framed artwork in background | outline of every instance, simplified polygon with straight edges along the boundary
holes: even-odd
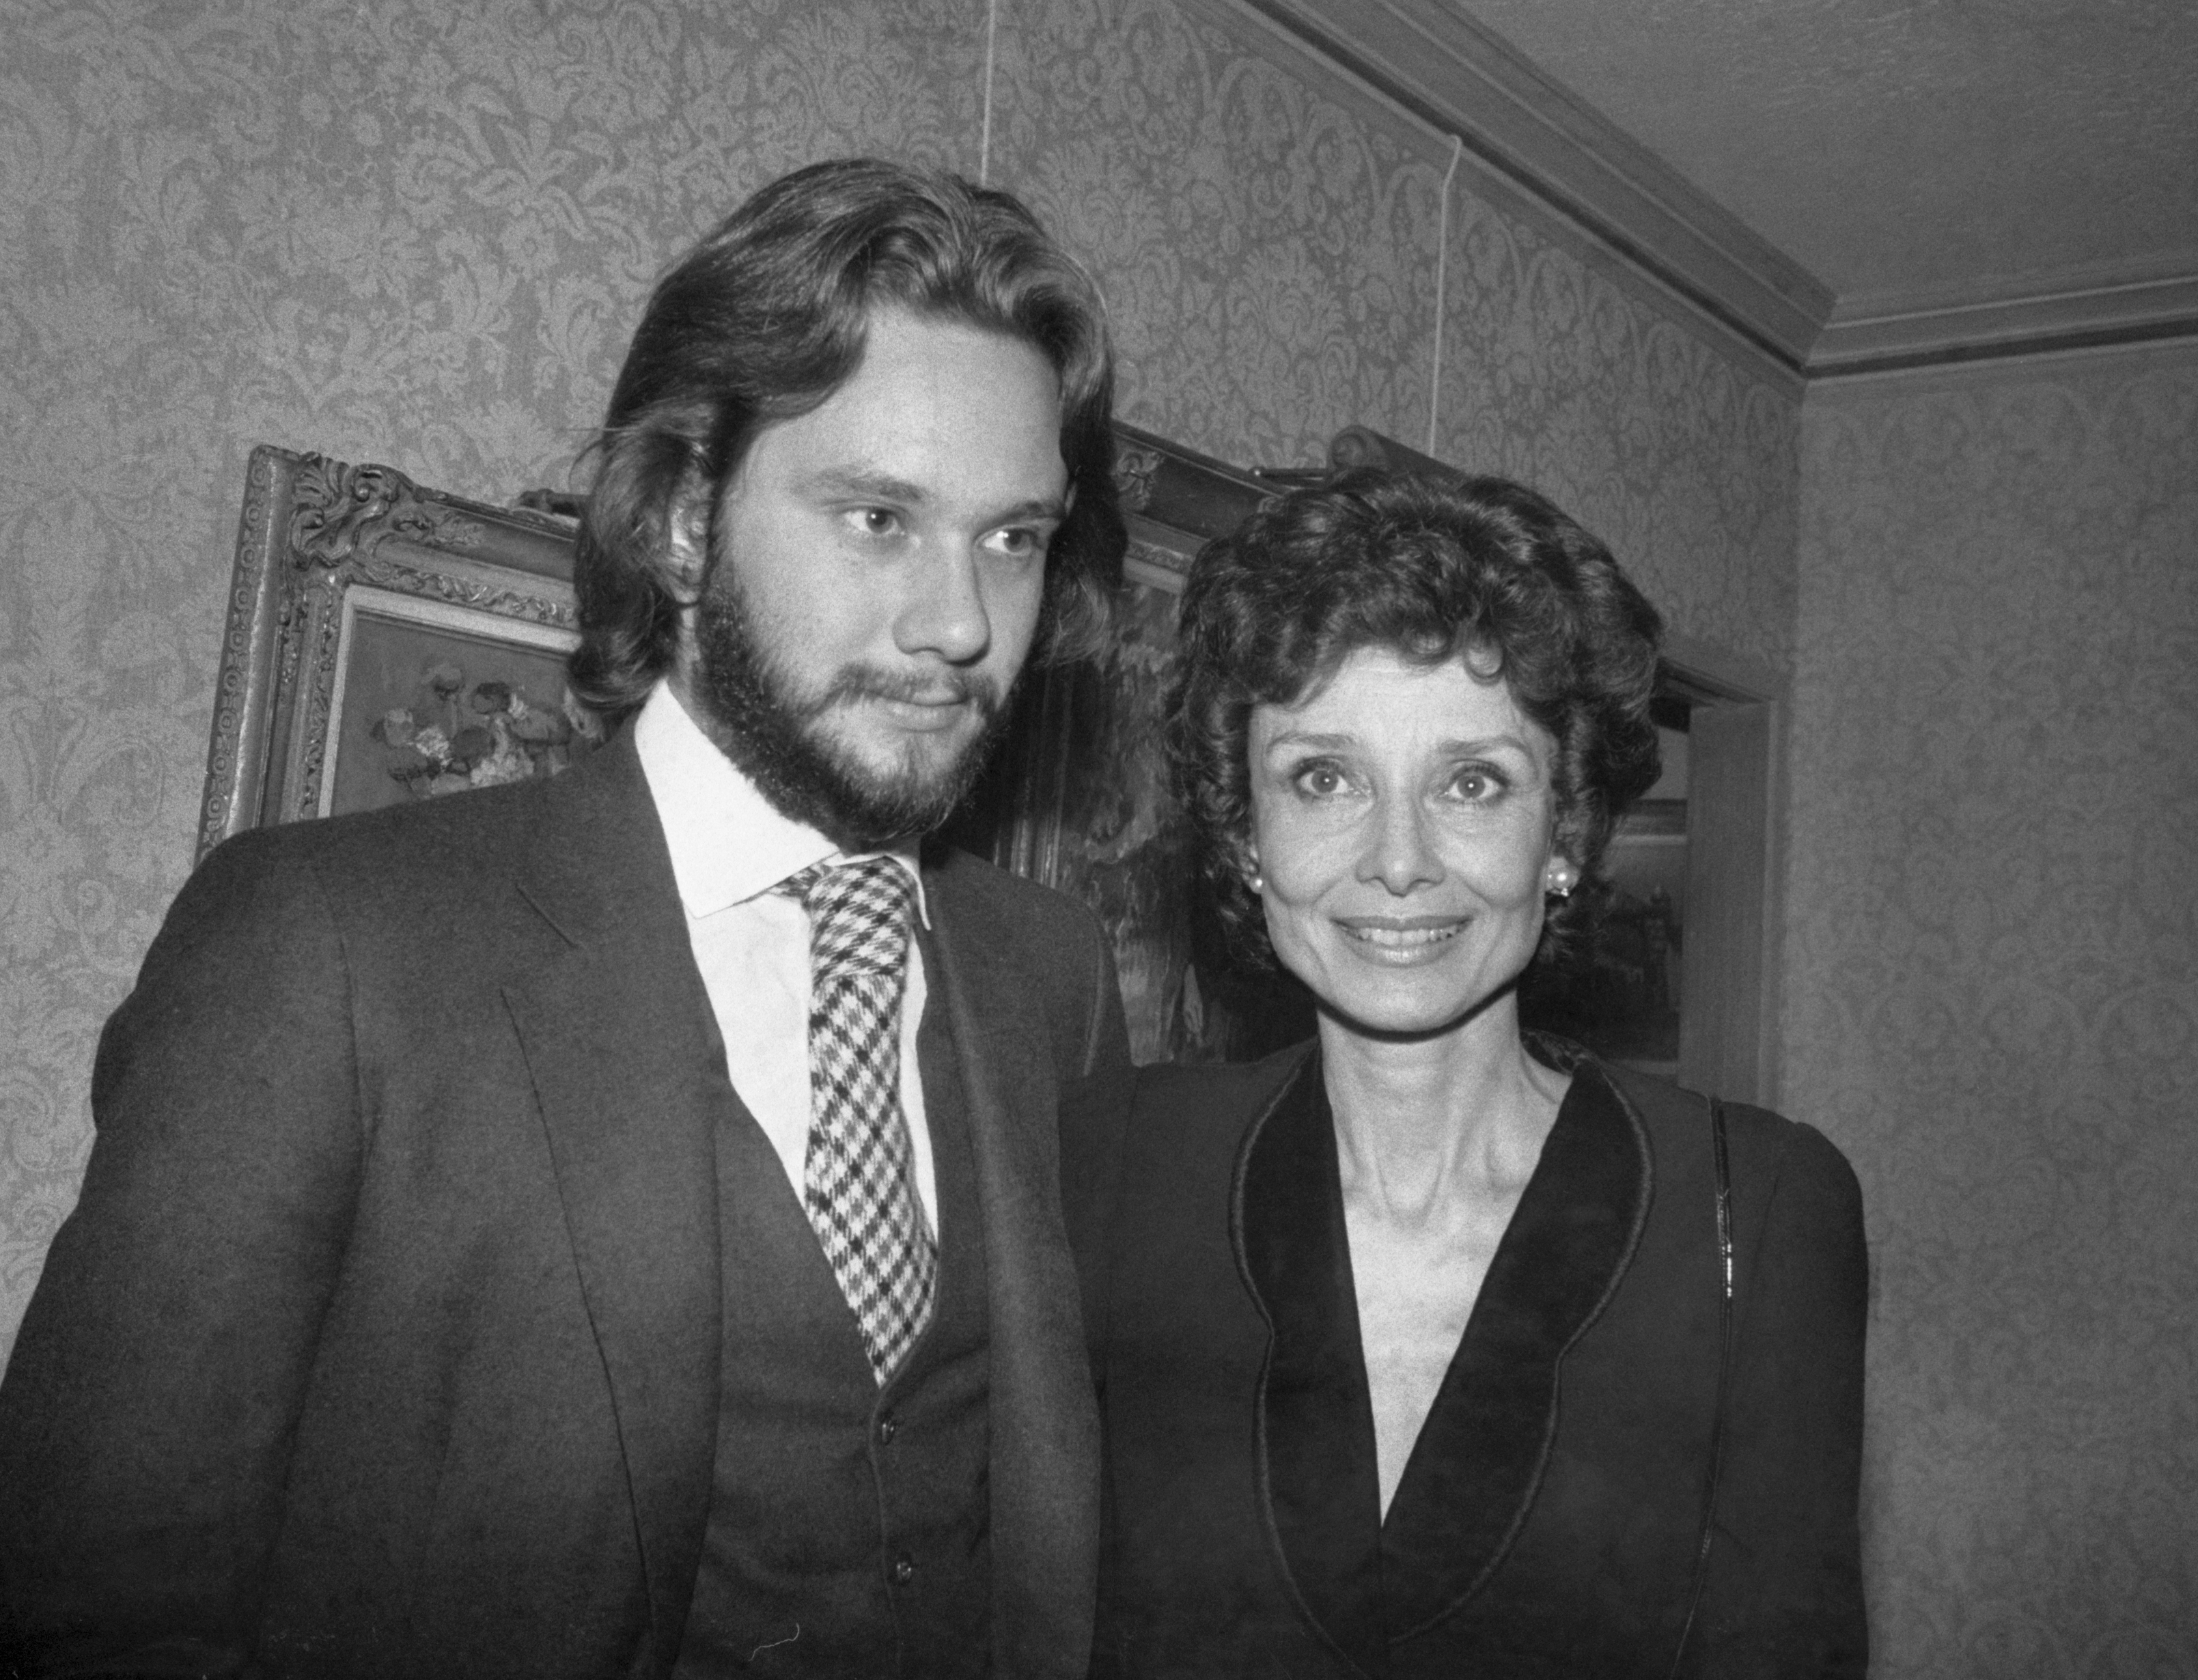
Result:
[[[601,724],[573,702],[564,682],[564,657],[578,642],[570,582],[573,523],[537,512],[489,507],[419,487],[391,468],[347,464],[263,445],[249,459],[197,847],[201,856],[226,836],[255,826],[370,809],[561,770],[602,739]]]

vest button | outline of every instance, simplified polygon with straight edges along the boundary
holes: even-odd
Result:
[[[915,1567],[911,1560],[904,1554],[896,1560],[893,1567],[893,1578],[897,1584],[906,1585],[911,1581],[915,1572]]]
[[[898,1427],[897,1420],[889,1416],[880,1420],[877,1427],[878,1439],[881,1444],[890,1444],[897,1434]]]

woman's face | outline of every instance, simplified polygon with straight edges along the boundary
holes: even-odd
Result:
[[[1271,939],[1279,960],[1345,1022],[1381,1032],[1422,1033],[1452,1026],[1510,985],[1528,964],[1542,932],[1544,892],[1574,877],[1571,863],[1553,855],[1552,737],[1519,709],[1505,682],[1478,677],[1461,657],[1430,667],[1375,647],[1349,654],[1331,680],[1294,706],[1256,706],[1248,727],[1253,850]]]

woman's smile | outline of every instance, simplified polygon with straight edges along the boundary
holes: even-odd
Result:
[[[1298,703],[1256,706],[1249,726],[1253,839],[1269,934],[1278,960],[1307,985],[1329,1015],[1379,1032],[1433,1033],[1462,1023],[1509,989],[1532,958],[1540,935],[1554,820],[1550,735],[1521,711],[1507,684],[1459,656],[1429,664],[1372,646],[1353,652]]]
[[[1400,966],[1433,961],[1445,954],[1445,949],[1468,925],[1468,916],[1420,916],[1406,917],[1337,917],[1334,922],[1346,939],[1363,947],[1369,959]]]

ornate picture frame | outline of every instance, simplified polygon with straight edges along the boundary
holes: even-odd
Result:
[[[559,769],[600,735],[593,722],[567,704],[561,661],[578,640],[570,578],[573,525],[547,514],[491,507],[422,488],[387,466],[358,466],[262,445],[250,456],[224,644],[197,853],[247,828],[368,808]]]

